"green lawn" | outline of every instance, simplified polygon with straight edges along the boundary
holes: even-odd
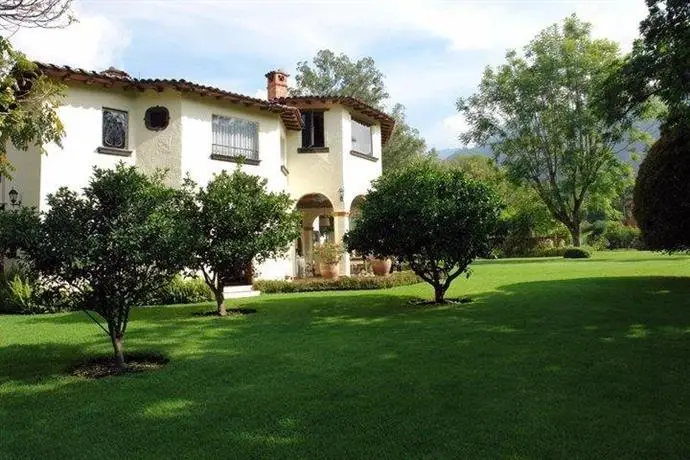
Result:
[[[448,297],[471,295],[472,304],[433,308],[410,305],[409,298],[432,295],[426,284],[381,291],[264,296],[241,303],[259,310],[255,315],[238,318],[194,317],[191,312],[207,310],[210,306],[166,307],[135,310],[126,338],[127,350],[161,350],[172,359],[166,368],[149,373],[91,381],[62,375],[63,370],[79,358],[110,351],[106,337],[81,313],[27,317],[0,317],[0,458],[431,458],[690,458],[690,258],[639,252],[599,253],[591,260],[555,259],[477,262],[470,280],[457,280]]]

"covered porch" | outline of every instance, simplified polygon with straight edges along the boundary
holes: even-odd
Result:
[[[363,195],[358,195],[347,208],[341,204],[340,207],[335,207],[332,202],[324,193],[310,193],[303,196],[297,201],[296,208],[302,215],[302,232],[295,244],[295,258],[294,277],[299,278],[311,277],[320,275],[318,265],[314,259],[314,246],[326,242],[333,242],[343,245],[343,237],[355,222],[359,212],[359,206],[363,199]],[[339,266],[342,277],[360,273],[365,267],[366,262],[360,257],[355,254],[344,252]]]

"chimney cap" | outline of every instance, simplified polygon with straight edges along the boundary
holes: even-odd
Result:
[[[266,74],[265,75],[266,78],[269,78],[276,74],[286,76],[284,77],[289,77],[290,75],[284,70],[280,68],[278,68],[278,69],[270,71]]]

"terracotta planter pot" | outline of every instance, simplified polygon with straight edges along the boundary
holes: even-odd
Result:
[[[387,276],[390,274],[390,270],[392,265],[392,259],[371,259],[371,266],[373,271],[376,276]]]
[[[319,270],[323,278],[328,279],[337,279],[339,276],[339,264],[329,264],[319,263]]]

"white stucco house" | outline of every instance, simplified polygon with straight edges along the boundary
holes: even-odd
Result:
[[[48,64],[38,64],[44,74],[63,83],[68,88],[59,114],[66,130],[62,148],[48,144],[46,156],[33,149],[25,152],[9,149],[8,158],[16,168],[11,179],[0,177],[0,203],[30,206],[45,209],[47,196],[63,185],[78,191],[87,184],[94,166],[112,167],[121,161],[135,165],[146,172],[167,168],[170,184],[179,185],[186,173],[199,184],[207,182],[214,173],[235,168],[240,157],[245,171],[266,178],[271,191],[288,191],[303,214],[303,233],[285,257],[253,267],[255,278],[282,279],[304,275],[304,267],[309,265],[313,243],[321,237],[340,241],[349,227],[351,214],[372,181],[381,174],[381,149],[394,129],[394,120],[386,114],[354,98],[329,96],[288,97],[286,72],[273,71],[266,74],[268,100],[263,100],[181,80],[133,78],[123,71],[112,68],[99,72]],[[341,263],[341,274],[350,274],[350,261],[346,254]]]

